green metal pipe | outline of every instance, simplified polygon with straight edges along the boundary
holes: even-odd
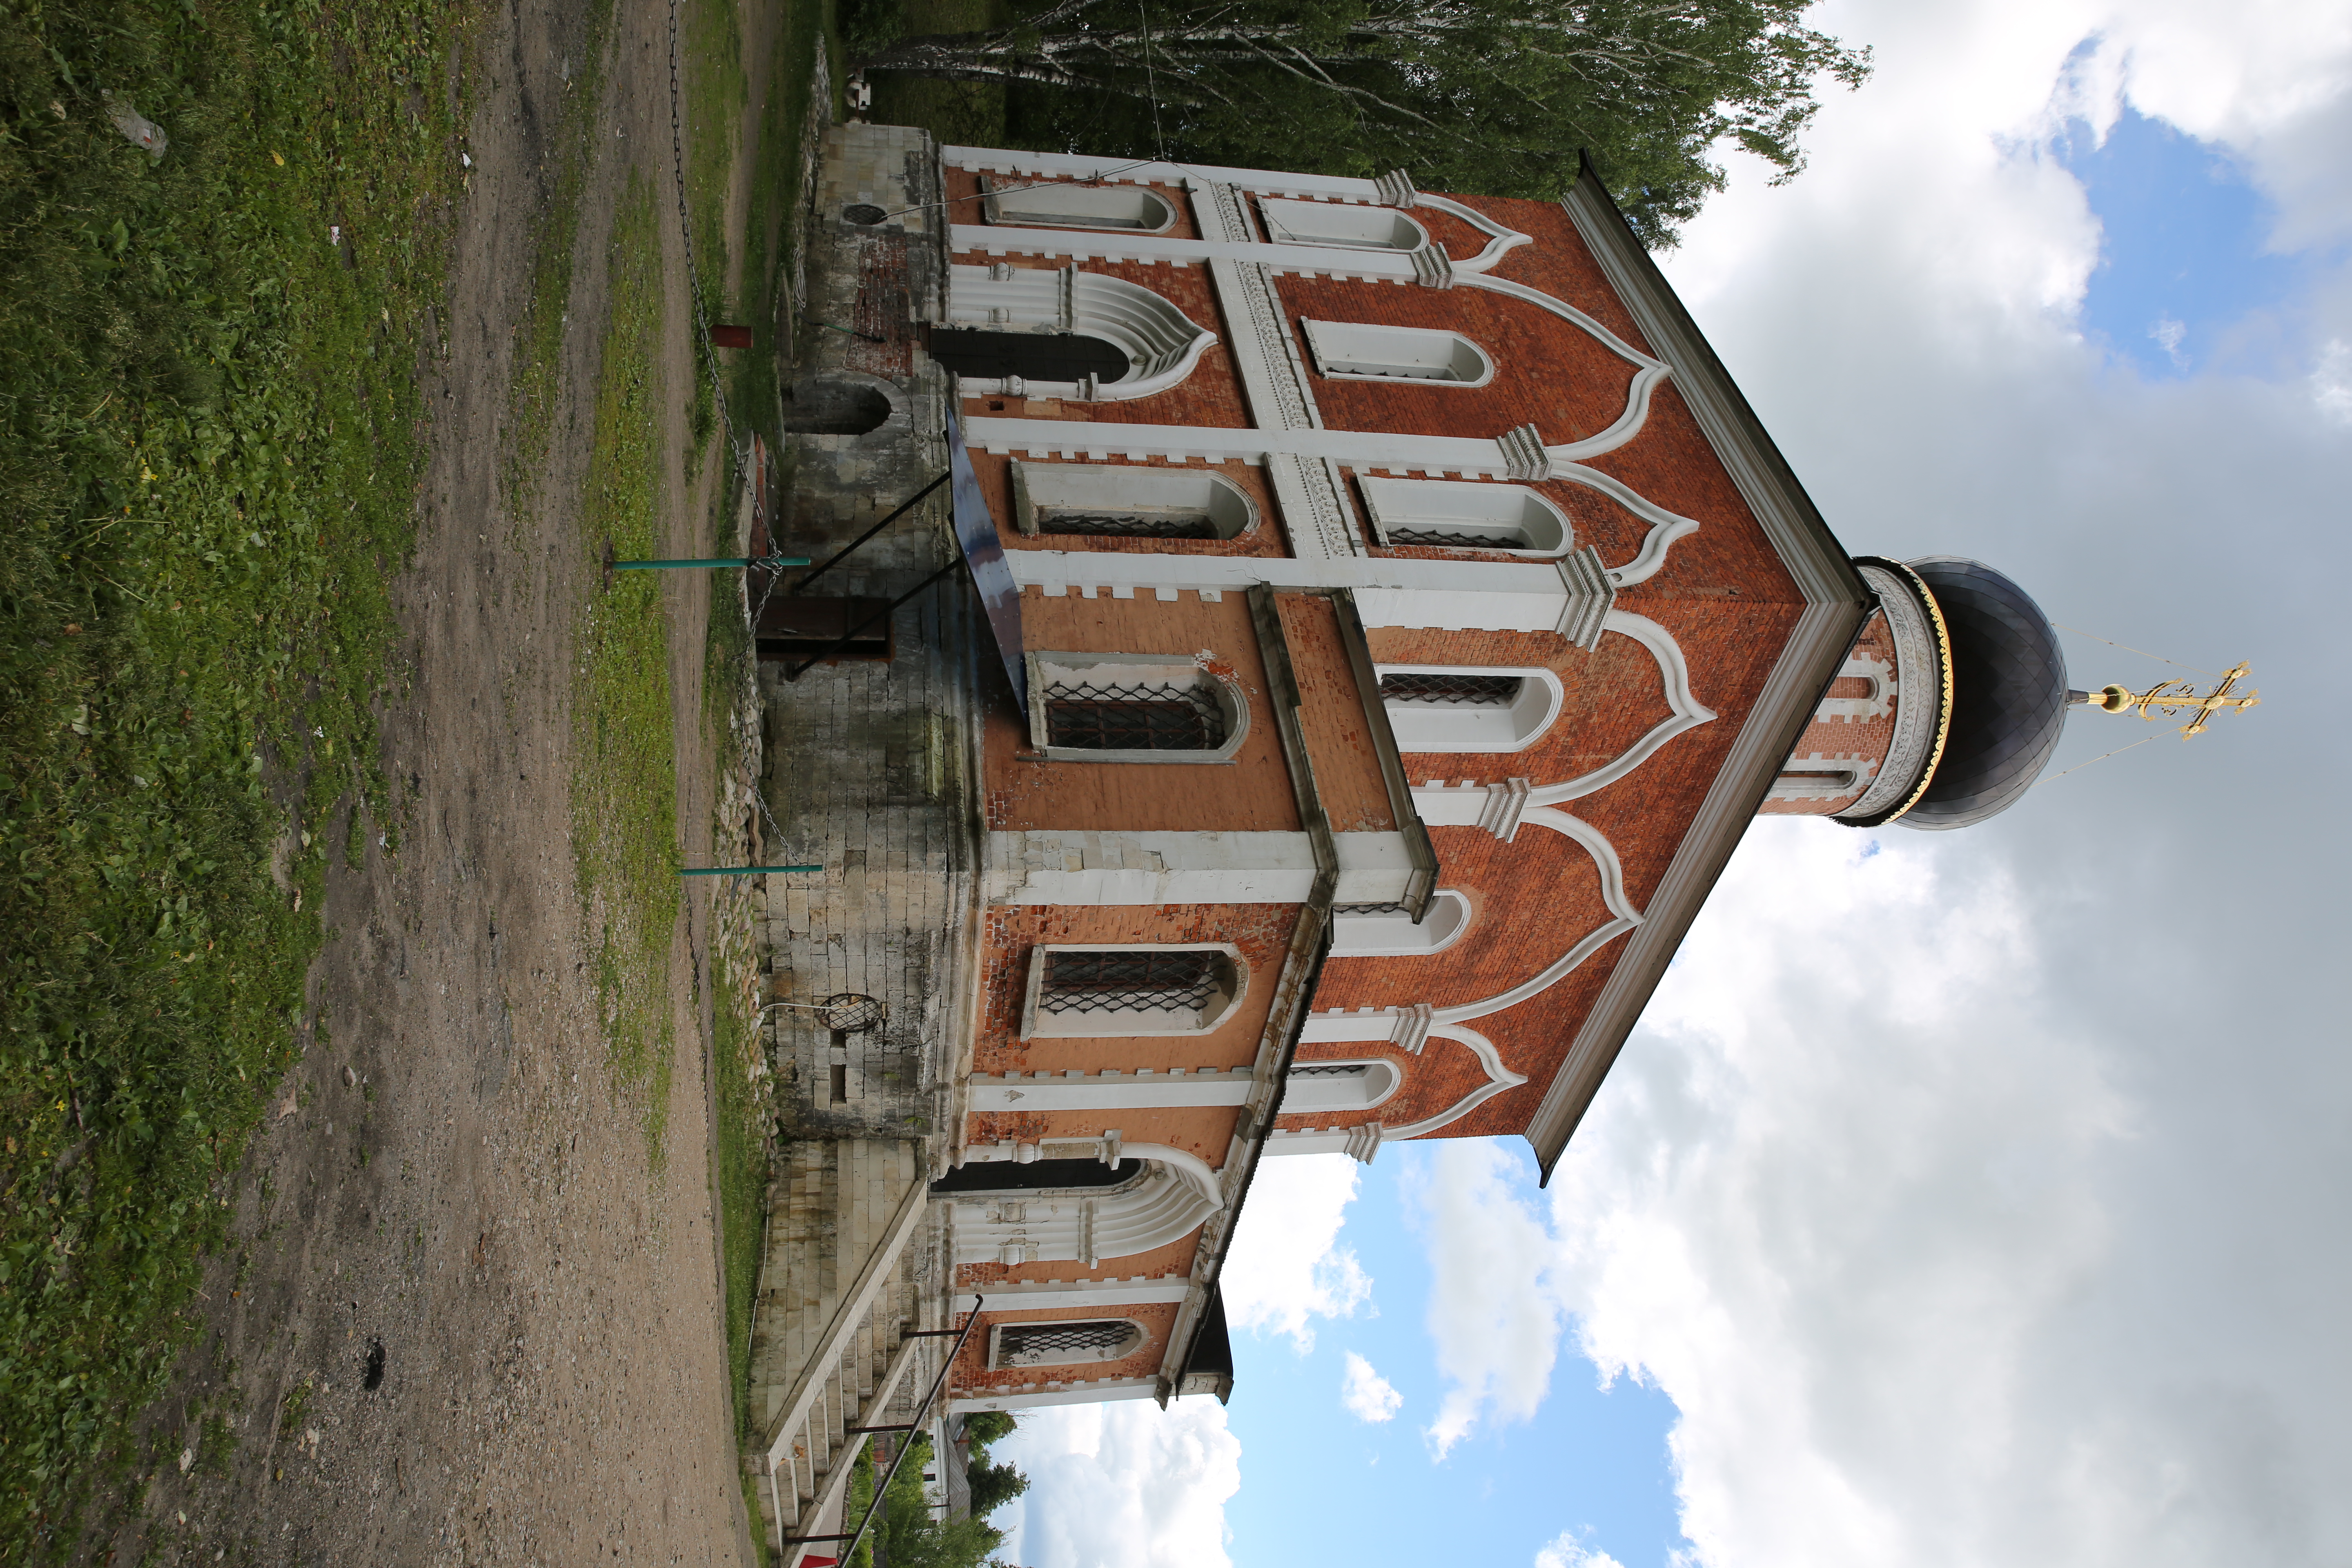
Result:
[[[808,557],[771,556],[764,558],[698,558],[619,560],[611,563],[613,570],[664,570],[802,566],[809,564]]]

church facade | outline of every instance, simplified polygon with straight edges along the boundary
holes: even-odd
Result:
[[[948,146],[916,183],[921,204],[844,187],[850,243],[932,247],[936,294],[908,303],[907,364],[939,374],[966,495],[993,529],[994,647],[975,651],[970,965],[949,1017],[927,1200],[947,1313],[982,1312],[945,1379],[959,1409],[1230,1392],[1218,1274],[1259,1162],[1434,1137],[1524,1135],[1548,1177],[1748,823],[1759,813],[1823,815],[1852,826],[1963,826],[2013,801],[2053,748],[2067,694],[2048,624],[2006,577],[1971,562],[1850,557],[1590,170],[1558,204],[1420,192],[1404,173],[1370,181]]]

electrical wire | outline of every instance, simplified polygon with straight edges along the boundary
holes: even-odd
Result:
[[[2218,679],[2215,672],[2197,667],[2189,666],[2125,645],[2058,623],[2050,623],[2058,629],[2070,632],[2106,645],[2164,663]]]
[[[2084,763],[2077,764],[2057,774],[2052,776],[2051,782],[2088,766],[2095,763],[2117,754],[2146,743],[2149,741],[2159,737],[2154,735],[2150,735],[2130,744],[2090,759]]]

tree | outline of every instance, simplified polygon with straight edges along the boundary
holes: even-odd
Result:
[[[1812,0],[1033,0],[1009,25],[957,34],[892,36],[896,7],[871,5],[846,21],[857,69],[1005,84],[1029,93],[1024,126],[1032,144],[1366,176],[1402,166],[1427,187],[1552,199],[1575,178],[1578,151],[1589,151],[1645,243],[1663,246],[1726,176],[1710,153],[1726,140],[1772,163],[1780,184],[1804,166],[1798,138],[1820,108],[1813,87],[1823,77],[1853,89],[1869,74],[1869,55],[1801,24]]]
[[[974,1519],[986,1520],[1002,1505],[1026,1491],[1028,1478],[1010,1462],[992,1462],[988,1452],[992,1444],[1015,1430],[1015,1417],[1004,1412],[981,1411],[966,1415],[963,1429],[971,1455],[966,1473],[971,1500],[971,1514]]]

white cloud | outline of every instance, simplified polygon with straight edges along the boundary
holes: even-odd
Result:
[[[1017,1464],[1030,1478],[1029,1490],[994,1517],[1009,1536],[1001,1556],[1031,1568],[1230,1568],[1223,1510],[1240,1487],[1240,1443],[1227,1429],[1224,1408],[1213,1400],[1197,1397],[1174,1402],[1164,1411],[1150,1400],[1049,1408],[1024,1415],[1016,1433],[995,1445],[992,1457]]]
[[[1538,1550],[1534,1559],[1534,1568],[1622,1568],[1621,1564],[1607,1552],[1585,1548],[1572,1531],[1565,1531]]]
[[[2210,1262],[2150,1174],[2192,1154],[2157,1142],[2163,1109],[2124,1092],[2137,1045],[2053,995],[2074,951],[2060,924],[2032,920],[2000,858],[1950,839],[1893,835],[1866,860],[1855,836],[1803,823],[1762,823],[1750,834],[1557,1174],[1551,1202],[1558,1288],[1580,1315],[1582,1347],[1602,1369],[1654,1379],[1681,1412],[1671,1439],[1686,1532],[1705,1563],[2103,1565],[2339,1561],[2352,1542],[2352,1513],[2327,1481],[2345,1459],[2343,1356],[2308,1308],[2288,1309],[2290,1340],[2263,1345],[2241,1300],[2211,1300]],[[2272,1252],[2243,1233],[2220,1251],[2337,1300],[2345,1266]]]
[[[1386,1423],[1402,1408],[1402,1395],[1360,1354],[1349,1351],[1346,1355],[1340,1398],[1341,1405],[1360,1421],[1371,1424]]]
[[[1433,1279],[1427,1315],[1437,1366],[1450,1384],[1425,1436],[1433,1456],[1442,1460],[1486,1415],[1507,1421],[1525,1420],[1538,1408],[1549,1382],[1564,1311],[1551,1279],[1552,1253],[1543,1221],[1522,1202],[1523,1173],[1486,1140],[1444,1143],[1434,1153],[1426,1187],[1418,1194]]]
[[[1344,1153],[1268,1158],[1258,1166],[1221,1279],[1231,1325],[1265,1334],[1288,1336],[1301,1355],[1313,1350],[1315,1318],[1349,1318],[1370,1302],[1372,1283],[1351,1251],[1336,1245],[1347,1206],[1357,1196],[1360,1165]]]

